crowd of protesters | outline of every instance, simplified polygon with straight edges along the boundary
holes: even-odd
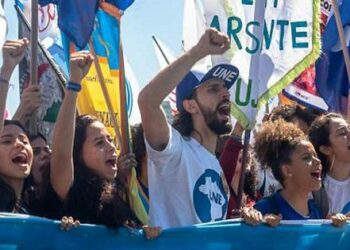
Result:
[[[143,228],[148,239],[156,238],[162,229],[241,217],[246,223],[255,225],[264,222],[274,227],[282,220],[331,219],[334,226],[345,225],[350,208],[350,125],[340,114],[318,112],[295,105],[281,105],[274,109],[255,130],[247,159],[242,161],[242,136],[244,129],[238,122],[233,128],[231,121],[230,89],[240,73],[234,65],[220,64],[204,72],[192,67],[205,56],[222,54],[230,48],[230,40],[226,35],[214,29],[208,29],[196,45],[158,74],[140,93],[138,98],[142,123],[131,129],[133,154],[118,156],[113,139],[102,122],[90,115],[76,116],[77,97],[81,87],[80,83],[89,70],[94,57],[86,52],[73,53],[70,58],[70,78],[66,85],[65,96],[58,115],[51,146],[41,134],[28,135],[26,125],[31,113],[40,106],[40,87],[32,84],[25,90],[19,107],[13,120],[4,120],[5,107],[11,74],[23,58],[25,50],[29,43],[28,38],[6,42],[2,49],[3,63],[0,73],[0,212],[22,213],[61,220],[70,227],[85,223],[101,224],[111,228]],[[129,170],[136,167],[139,197],[149,217],[148,223],[142,223],[133,210],[129,197],[128,178],[122,170]],[[173,124],[169,124],[161,107],[162,102],[175,87],[177,111]],[[244,166],[245,174],[242,200],[238,200],[240,177]]]

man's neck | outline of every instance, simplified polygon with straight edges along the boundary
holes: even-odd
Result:
[[[208,129],[204,129],[200,130],[196,130],[192,131],[191,136],[192,137],[196,140],[205,148],[211,153],[214,155],[215,155],[215,151],[217,142],[217,134]]]

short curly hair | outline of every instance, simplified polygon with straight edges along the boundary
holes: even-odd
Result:
[[[282,174],[281,167],[283,164],[287,164],[291,162],[290,157],[293,152],[298,144],[302,141],[307,139],[307,138],[303,131],[293,124],[281,119],[274,121],[268,121],[262,124],[259,130],[255,136],[255,142],[254,147],[255,155],[257,159],[263,166],[267,166],[271,167],[274,176],[284,187],[284,178]]]
[[[317,116],[317,115],[313,113],[310,109],[304,109],[299,106],[295,104],[291,105],[282,105],[278,106],[272,110],[270,117],[270,121],[274,121],[278,119],[282,119],[288,122],[293,122],[293,118],[296,118],[303,121],[309,126],[310,126]]]

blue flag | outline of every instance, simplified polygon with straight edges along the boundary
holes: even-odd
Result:
[[[125,10],[135,1],[133,0],[107,0],[105,1],[115,6],[119,9],[124,11]]]
[[[39,0],[39,5],[46,5],[50,3],[58,4],[58,23],[59,27],[72,42],[80,49],[85,48],[89,40],[92,33],[95,20],[95,16],[97,12],[99,5],[99,1],[97,0]],[[119,9],[124,10],[132,4],[134,0],[107,0],[107,2],[113,5]]]
[[[345,63],[342,51],[339,45],[339,35],[337,29],[334,14],[328,22],[322,37],[322,45],[323,53],[316,63],[316,84],[318,91],[329,107],[329,111],[334,111],[344,113],[345,115],[347,106],[346,98],[348,95],[349,82],[346,71]],[[350,0],[343,0],[339,8],[342,22],[344,27],[350,28]],[[348,53],[350,53],[350,47],[348,42]]]

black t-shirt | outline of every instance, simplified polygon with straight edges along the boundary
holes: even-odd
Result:
[[[28,210],[22,200],[18,201],[17,200],[15,192],[11,187],[0,178],[0,212],[18,213],[27,214],[28,214]]]

